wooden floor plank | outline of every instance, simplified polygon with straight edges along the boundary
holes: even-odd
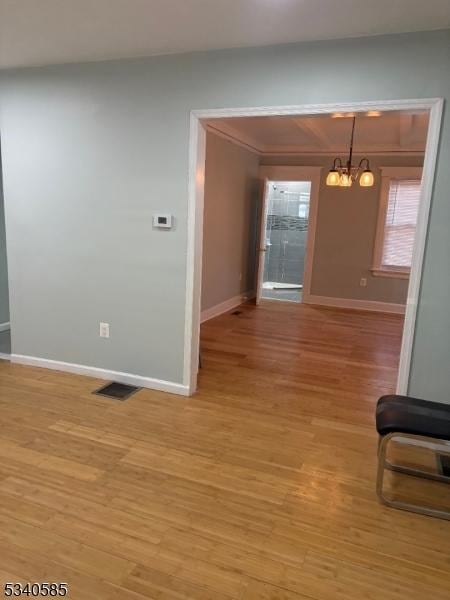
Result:
[[[73,600],[401,600],[446,599],[450,597],[450,523],[385,508],[379,504],[374,493],[377,439],[374,427],[374,407],[378,397],[395,389],[402,328],[402,316],[266,301],[258,307],[244,305],[238,315],[225,314],[202,325],[202,363],[198,391],[191,399],[143,389],[122,403],[92,395],[102,382],[74,375],[0,362],[0,581],[66,581]],[[404,490],[445,503],[446,490],[437,492],[426,483],[405,483]],[[418,458],[402,450],[402,458],[411,461]]]

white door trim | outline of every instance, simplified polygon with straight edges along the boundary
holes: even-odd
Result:
[[[261,184],[262,190],[261,201],[261,205],[259,208],[259,230],[257,234],[256,273],[256,305],[260,304],[262,298],[262,294],[264,274],[265,263],[267,247],[266,242],[266,236],[268,213],[269,187],[269,181],[267,177],[263,177]]]
[[[307,234],[305,258],[304,273],[304,278],[302,292],[302,302],[307,303],[310,301],[312,273],[316,229],[318,210],[320,182],[322,167],[318,166],[294,166],[272,165],[264,165],[260,167],[260,176],[265,177],[270,181],[311,181],[309,221]]]
[[[443,99],[430,100],[430,116],[425,154],[422,175],[421,201],[419,207],[417,224],[408,290],[404,325],[397,383],[397,394],[407,394],[409,385],[410,371],[420,289],[421,285],[423,264],[428,228],[431,203],[439,144],[443,107],[444,103]]]
[[[422,200],[420,208],[409,284],[397,388],[397,393],[407,394],[418,301],[421,282],[423,262],[437,155],[443,106],[443,98],[430,99],[413,99],[327,104],[309,104],[281,106],[191,110],[190,119],[188,219],[184,355],[184,368],[183,383],[191,394],[195,392],[197,385],[200,321],[204,187],[206,132],[202,120],[218,118],[237,117],[299,115],[326,114],[336,112],[365,112],[373,109],[380,111],[418,109],[430,110],[430,116],[423,172]]]

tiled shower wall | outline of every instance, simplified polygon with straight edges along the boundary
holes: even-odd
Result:
[[[310,182],[270,182],[270,189],[268,201],[268,212],[266,234],[266,249],[264,275],[264,281],[283,283],[302,284],[303,280],[309,210]]]

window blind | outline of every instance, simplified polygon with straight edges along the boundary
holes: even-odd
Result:
[[[382,263],[384,267],[407,269],[411,267],[413,247],[420,199],[421,180],[401,180],[391,179],[390,184],[386,216]]]

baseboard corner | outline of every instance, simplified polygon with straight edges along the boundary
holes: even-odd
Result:
[[[244,303],[255,298],[257,293],[253,290],[249,290],[220,303],[201,312],[201,324],[211,319],[219,316],[230,311]]]
[[[16,354],[11,354],[10,358],[11,362],[24,365],[76,374],[104,380],[109,380],[144,388],[180,395],[186,396],[190,395],[189,387],[185,385],[173,382],[147,377],[125,372],[121,372],[100,368],[31,356]]]
[[[9,331],[10,329],[10,322],[2,322],[4,323],[0,323],[0,333],[5,331]]]

